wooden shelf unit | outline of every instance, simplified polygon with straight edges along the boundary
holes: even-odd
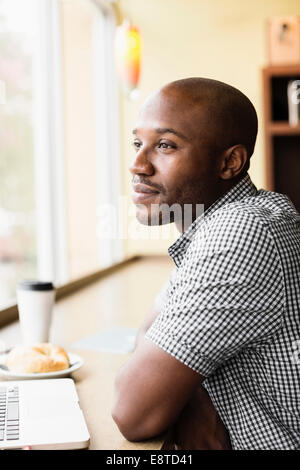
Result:
[[[283,121],[281,122],[270,122],[267,126],[267,132],[272,135],[300,135],[300,125],[294,126],[292,126],[287,123]]]
[[[288,110],[287,87],[289,80],[300,80],[300,63],[299,65],[283,66],[270,66],[263,69],[264,122],[266,163],[267,189],[288,195],[298,210],[300,212],[300,124],[296,126],[291,126],[288,121]]]

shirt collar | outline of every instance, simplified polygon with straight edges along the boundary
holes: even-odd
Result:
[[[240,181],[221,196],[199,216],[195,220],[175,242],[169,247],[168,252],[177,266],[179,266],[190,243],[196,231],[204,221],[204,219],[211,215],[221,207],[232,202],[243,199],[250,196],[254,196],[257,192],[257,189],[253,183],[248,173],[240,180]]]

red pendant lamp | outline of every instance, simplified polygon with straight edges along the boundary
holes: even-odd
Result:
[[[140,76],[141,66],[141,38],[139,30],[136,26],[132,25],[128,20],[126,20],[117,28],[115,45],[116,51],[116,59],[118,74],[123,90],[128,97],[133,98],[137,93],[137,89]]]

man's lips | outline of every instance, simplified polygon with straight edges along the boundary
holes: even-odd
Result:
[[[135,184],[134,186],[133,184],[133,189],[132,198],[134,203],[138,203],[146,199],[149,199],[155,197],[159,192],[158,190],[143,184]]]
[[[156,189],[152,187],[142,184],[134,184],[133,186],[134,192],[139,193],[157,193],[160,192]]]

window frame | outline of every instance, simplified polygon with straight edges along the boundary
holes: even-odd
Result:
[[[35,189],[36,211],[37,257],[37,272],[40,280],[51,280],[61,282],[68,278],[65,186],[63,120],[62,58],[60,12],[60,0],[38,0],[39,40],[36,45],[35,91],[35,148]]]
[[[104,21],[102,22],[103,32],[102,38],[99,37],[99,27],[94,39],[97,44],[102,44],[102,54],[94,47],[95,55],[94,61],[95,65],[94,84],[95,82],[95,101],[96,147],[97,169],[99,178],[98,191],[98,200],[100,204],[104,200],[118,210],[121,210],[120,204],[120,188],[122,187],[121,148],[120,104],[119,89],[116,69],[114,59],[115,55],[114,44],[114,40],[117,24],[115,11],[110,3],[105,0],[88,0],[92,3],[102,12]],[[105,238],[99,239],[99,254],[102,261],[101,266],[106,267],[111,265],[124,259],[124,247],[123,240],[116,236],[110,239]],[[99,59],[103,56],[103,62]],[[97,85],[101,82],[101,86]],[[105,70],[104,74],[101,72]]]

